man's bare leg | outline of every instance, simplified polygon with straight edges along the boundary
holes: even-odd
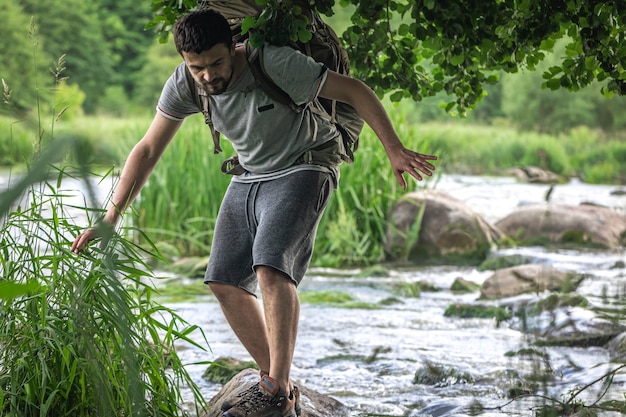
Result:
[[[270,360],[269,376],[276,380],[282,389],[288,394],[292,388],[289,380],[290,372],[295,346],[298,329],[300,306],[295,285],[291,279],[283,273],[273,268],[265,266],[257,266],[256,271],[262,295],[269,348]]]
[[[270,350],[269,346],[264,313],[256,297],[242,289],[231,285],[212,282],[208,285],[218,300],[226,318],[229,324],[240,341],[257,364],[262,371],[270,372]]]

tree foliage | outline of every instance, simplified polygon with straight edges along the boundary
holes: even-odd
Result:
[[[0,62],[0,77],[3,81],[4,99],[11,106],[2,106],[0,111],[4,112],[8,108],[21,107],[28,103],[35,102],[36,88],[33,84],[36,75],[46,68],[41,65],[41,60],[36,59],[33,55],[33,51],[38,41],[38,36],[27,16],[23,15],[19,6],[13,2],[1,2],[0,7],[0,19],[3,23],[0,27]]]
[[[107,44],[103,42],[102,33],[102,27],[95,10],[96,4],[79,0],[68,0],[61,3],[49,0],[22,0],[21,2],[25,14],[33,17],[42,42],[42,50],[53,59],[65,55],[66,59],[68,83],[78,83],[82,90],[86,92],[89,99],[94,100],[99,89],[98,79],[111,79],[113,72],[113,65]],[[86,106],[91,106],[88,100]]]
[[[114,58],[113,62],[114,84],[121,85],[127,94],[133,93],[136,83],[140,81],[139,73],[147,61],[147,51],[154,40],[154,33],[145,29],[152,17],[149,6],[144,2],[133,0],[122,1],[118,0],[98,0],[99,6],[98,15],[103,25],[103,34],[105,42],[109,47]]]
[[[563,0],[540,1],[500,0],[449,2],[421,0],[318,0],[311,3],[341,34],[351,57],[353,75],[368,83],[381,97],[386,94],[393,101],[419,101],[416,113],[437,118],[447,117],[440,109],[440,102],[447,102],[447,110],[462,113],[473,107],[470,116],[486,121],[499,117],[510,117],[521,123],[520,112],[528,119],[519,125],[545,130],[571,127],[589,120],[589,99],[594,103],[594,113],[602,112],[602,117],[585,124],[611,129],[624,127],[620,113],[623,97],[603,101],[600,93],[624,95],[626,51],[624,17],[626,6],[617,1]],[[167,39],[176,19],[199,4],[199,0],[99,0],[92,2],[43,0],[0,3],[0,16],[5,24],[0,26],[0,75],[11,91],[11,107],[26,112],[33,108],[37,98],[48,93],[55,80],[36,79],[35,74],[47,74],[61,56],[65,56],[67,83],[85,93],[84,110],[89,113],[97,111],[122,115],[138,106],[153,107],[163,82],[180,59],[171,45],[172,57],[155,55],[147,61],[156,32],[162,41]],[[254,42],[284,43],[287,39],[307,39],[305,0],[259,0],[265,7],[260,18],[246,21]],[[524,110],[536,107],[543,120],[535,118]],[[567,120],[552,121],[568,108]],[[587,117],[569,117],[574,111]],[[537,92],[542,83],[545,91]]]
[[[475,106],[484,94],[484,86],[498,82],[500,72],[513,73],[523,68],[534,70],[559,39],[567,39],[566,55],[543,73],[544,88],[576,91],[597,81],[601,81],[604,95],[626,94],[626,5],[620,0],[597,1],[589,0],[471,0],[448,2],[429,0],[322,0],[309,3],[322,14],[331,15],[336,7],[354,7],[350,26],[342,36],[351,58],[354,75],[368,83],[380,96],[388,92],[394,101],[409,97],[417,101],[443,92],[456,99],[448,104],[447,110],[455,109],[461,113]],[[262,15],[248,26],[257,31],[255,42],[283,43],[285,38],[307,40],[300,21],[306,21],[306,15],[297,13],[303,0],[256,0],[267,7]],[[165,38],[176,18],[198,5],[194,0],[153,0],[154,24]],[[287,36],[283,28],[291,28]]]
[[[1,2],[0,15],[4,24],[0,26],[0,75],[7,83],[15,94],[14,103],[19,110],[30,110],[28,103],[32,103],[32,97],[43,92],[34,82],[35,77],[25,75],[46,72],[61,56],[65,56],[67,82],[79,86],[86,94],[85,109],[94,112],[105,89],[110,86],[121,86],[126,94],[131,94],[139,71],[144,65],[147,50],[154,39],[154,33],[144,30],[151,17],[149,4],[132,0],[100,0],[93,2],[85,2],[81,0],[68,0],[61,2],[53,0],[23,0],[19,2]],[[30,21],[34,22],[30,28],[31,35],[27,36]],[[35,55],[33,47],[36,42],[38,48]]]

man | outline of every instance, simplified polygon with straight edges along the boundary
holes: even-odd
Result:
[[[245,172],[233,178],[223,199],[217,221],[205,280],[218,300],[229,324],[261,370],[259,383],[222,407],[225,417],[296,416],[298,393],[289,380],[299,319],[299,302],[296,289],[309,264],[318,223],[338,179],[337,166],[301,162],[301,155],[323,143],[339,140],[340,134],[332,124],[312,111],[295,112],[271,99],[259,88],[254,88],[254,80],[247,63],[244,48],[233,43],[229,25],[222,16],[211,10],[193,11],[178,21],[174,29],[175,44],[184,61],[166,83],[157,107],[157,113],[145,135],[131,151],[103,222],[115,226],[123,212],[139,193],[154,167],[186,116],[200,111],[185,74],[187,68],[193,77],[210,95],[214,125],[233,143]],[[297,103],[313,105],[318,97],[349,103],[376,133],[385,149],[397,180],[406,189],[404,172],[419,180],[436,168],[429,162],[437,157],[413,152],[403,146],[381,104],[373,92],[360,81],[329,71],[322,65],[288,47],[267,46],[263,49],[266,72]],[[99,235],[97,229],[92,227],[77,237],[70,250],[78,252]],[[264,305],[259,304],[255,295],[258,284]]]

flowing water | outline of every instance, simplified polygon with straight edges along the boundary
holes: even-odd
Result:
[[[388,277],[357,277],[344,271],[311,269],[302,284],[299,291],[342,291],[361,301],[375,304],[395,296],[400,302],[380,305],[377,309],[354,308],[348,309],[303,303],[291,378],[311,389],[334,397],[352,409],[352,416],[531,416],[534,408],[545,401],[537,397],[509,400],[508,390],[533,372],[538,366],[545,370],[548,365],[551,378],[539,393],[563,401],[571,390],[588,385],[615,367],[604,348],[543,348],[550,359],[548,364],[505,354],[529,346],[529,338],[506,322],[499,326],[491,319],[444,318],[444,311],[451,303],[464,303],[476,300],[478,293],[459,295],[448,290],[458,276],[481,284],[490,274],[470,267],[444,266],[416,268],[393,270]],[[598,251],[548,250],[536,247],[501,250],[503,254],[518,253],[565,271],[574,271],[590,275],[578,290],[596,307],[622,299],[626,286],[626,270],[611,267],[626,260],[626,251]],[[433,187],[445,191],[464,202],[492,224],[523,204],[542,202],[549,186],[517,183],[513,178],[493,177],[443,176]],[[208,352],[180,343],[180,354],[205,397],[209,399],[221,389],[221,385],[208,382],[201,377],[207,365],[193,365],[194,362],[209,361],[226,356],[246,360],[250,359],[226,323],[217,302],[208,295],[192,302],[171,304],[189,323],[202,327],[209,343]],[[626,212],[626,196],[611,195],[617,186],[589,185],[574,181],[554,187],[550,203],[576,204],[590,202],[611,207],[622,212]],[[414,384],[415,372],[430,364],[456,373],[434,385]],[[408,283],[426,281],[441,290],[434,292],[423,292],[419,298],[399,297],[393,290],[398,283]],[[626,372],[620,372],[602,399],[624,400],[626,388]],[[603,395],[602,384],[595,384],[578,397],[588,405]],[[95,184],[101,203],[112,184]],[[6,178],[0,177],[0,188],[6,187]],[[67,187],[80,189],[83,185],[76,183]],[[606,412],[602,416],[618,415]],[[477,403],[483,408],[476,412]]]
[[[419,298],[400,298],[400,302],[375,309],[341,308],[307,304],[302,305],[298,339],[293,363],[292,378],[312,389],[332,396],[351,408],[354,416],[528,416],[545,401],[535,396],[511,401],[507,391],[539,366],[545,370],[546,365],[535,360],[509,356],[505,353],[530,346],[528,337],[505,322],[500,327],[491,319],[444,318],[444,311],[450,304],[475,301],[478,293],[459,295],[448,290],[458,276],[481,284],[490,274],[470,267],[437,266],[395,270],[387,277],[355,278],[345,271],[310,270],[299,291],[339,291],[348,293],[360,301],[375,303],[397,296],[393,289],[399,283],[427,281],[441,290],[436,292],[423,292]],[[617,262],[626,260],[626,251],[596,251],[550,250],[532,247],[502,250],[503,254],[520,253],[539,263],[549,264],[559,269],[590,274],[578,290],[597,306],[607,302],[606,294],[621,297],[626,287],[626,274],[623,268],[611,269]],[[490,222],[498,221],[520,205],[543,201],[549,186],[517,183],[514,179],[458,176],[441,178],[436,187],[463,201]],[[580,348],[542,348],[549,357],[551,379],[540,393],[561,400],[567,399],[568,392],[591,383],[617,366],[610,363],[607,351],[600,347]],[[219,306],[210,295],[201,301],[173,305],[179,313],[205,331],[211,349],[208,353],[189,347],[180,351],[187,362],[212,360],[225,356],[246,360],[250,359],[223,319]],[[626,210],[626,198],[610,194],[619,187],[571,183],[554,187],[550,203],[576,204],[590,202],[609,206],[621,211]],[[415,372],[428,364],[453,372],[466,378],[452,376],[435,385],[414,384]],[[202,380],[203,365],[191,365],[189,369],[206,397],[211,398],[222,386]],[[603,399],[623,400],[626,389],[626,372],[619,373]],[[596,384],[577,397],[589,405],[603,395],[602,384]],[[483,406],[481,411],[474,411],[476,404]],[[605,411],[604,416],[614,415]]]

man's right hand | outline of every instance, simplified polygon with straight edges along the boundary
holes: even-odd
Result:
[[[96,228],[89,228],[84,232],[77,236],[71,247],[70,251],[77,254],[87,247],[89,243],[100,236]]]
[[[114,231],[114,227],[107,223],[102,222],[94,226],[89,228],[82,233],[77,236],[71,247],[71,252],[78,254],[88,246],[90,242],[94,240],[100,238],[104,238],[107,242],[109,238],[110,238]]]

